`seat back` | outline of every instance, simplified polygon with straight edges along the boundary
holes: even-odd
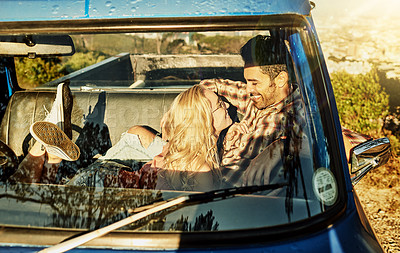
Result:
[[[160,132],[160,121],[165,112],[169,109],[170,104],[180,91],[171,92],[137,91],[126,89],[124,90],[94,91],[89,92],[77,90],[72,90],[73,98],[72,122],[73,126],[73,142],[82,136],[82,132],[85,128],[85,134],[91,138],[100,139],[99,141],[110,141],[113,146],[120,138],[122,133],[126,132],[132,125],[148,125]],[[47,90],[34,89],[16,92],[12,97],[7,107],[5,115],[1,123],[0,130],[0,138],[13,149],[17,156],[25,155],[33,143],[29,131],[30,125],[35,122],[45,119],[46,111],[50,111],[53,102],[55,98],[55,90]],[[109,140],[104,140],[104,138],[109,138]],[[92,152],[96,153],[96,149]]]

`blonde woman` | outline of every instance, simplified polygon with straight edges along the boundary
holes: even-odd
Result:
[[[68,184],[73,185],[82,185],[100,187],[120,187],[135,188],[185,190],[200,191],[211,190],[219,187],[220,175],[218,168],[218,157],[216,144],[220,132],[232,124],[232,120],[228,114],[226,104],[214,93],[197,85],[195,85],[177,96],[173,102],[170,109],[161,121],[162,135],[162,140],[156,132],[148,127],[134,126],[127,131],[127,136],[137,138],[140,149],[144,151],[153,150],[160,150],[152,161],[145,164],[142,168],[134,170],[124,167],[120,167],[111,159],[115,156],[113,150],[121,150],[121,148],[111,148],[105,156],[108,160],[103,158],[86,168],[80,170]]]
[[[231,125],[232,121],[228,114],[226,104],[215,93],[196,85],[182,93],[176,98],[171,106],[170,110],[164,118],[162,123],[163,127],[163,137],[167,142],[162,153],[153,160],[153,165],[159,167],[157,185],[156,189],[189,190],[202,191],[214,189],[219,187],[220,180],[219,161],[216,143],[219,135],[221,131]]]

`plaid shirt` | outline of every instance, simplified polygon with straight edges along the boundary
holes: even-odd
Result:
[[[244,115],[240,123],[245,123],[249,129],[248,134],[239,134],[238,141],[232,144],[230,149],[224,150],[221,161],[222,171],[224,179],[229,185],[240,186],[241,182],[241,177],[251,161],[253,159],[275,140],[279,138],[285,138],[285,129],[292,129],[294,134],[301,135],[301,130],[304,123],[305,125],[304,117],[297,113],[302,111],[301,97],[298,89],[296,89],[285,99],[260,111],[249,97],[246,90],[246,84],[240,81],[236,81],[217,79],[210,80],[204,80],[200,83],[209,89],[226,98],[234,106],[235,106],[240,114]]]

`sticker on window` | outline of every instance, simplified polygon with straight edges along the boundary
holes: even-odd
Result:
[[[314,192],[317,197],[324,205],[329,206],[333,205],[336,201],[338,196],[338,192],[337,185],[335,178],[331,171],[325,168],[319,168],[319,169],[315,171],[313,177],[312,181],[313,187]]]

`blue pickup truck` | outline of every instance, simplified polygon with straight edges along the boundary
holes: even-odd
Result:
[[[383,251],[365,215],[353,187],[368,171],[386,163],[390,154],[390,144],[387,138],[367,141],[351,150],[351,163],[347,162],[341,127],[328,72],[311,14],[315,4],[306,0],[219,1],[205,0],[80,0],[76,1],[60,0],[2,0],[0,4],[0,156],[1,167],[0,198],[0,252],[103,252],[107,251],[124,252],[379,252]],[[298,87],[306,124],[301,148],[280,154],[281,161],[296,158],[296,163],[280,163],[270,181],[203,192],[104,186],[100,187],[73,186],[67,183],[75,171],[91,164],[122,138],[132,125],[147,125],[160,132],[160,121],[177,94],[206,79],[228,79],[245,83],[240,47],[258,34],[266,37],[278,34],[285,41],[292,80]],[[54,181],[32,182],[9,180],[34,143],[29,129],[31,124],[44,119],[54,100],[57,84],[68,82],[73,95],[72,124],[72,140],[80,147],[81,157],[77,162],[64,162]],[[260,159],[249,166],[257,164],[259,172],[270,166],[271,160]],[[232,119],[239,121],[243,115],[232,107]],[[135,164],[144,164],[147,160],[138,160]],[[277,183],[272,178],[280,176],[281,181]],[[129,171],[128,161],[121,161]]]

